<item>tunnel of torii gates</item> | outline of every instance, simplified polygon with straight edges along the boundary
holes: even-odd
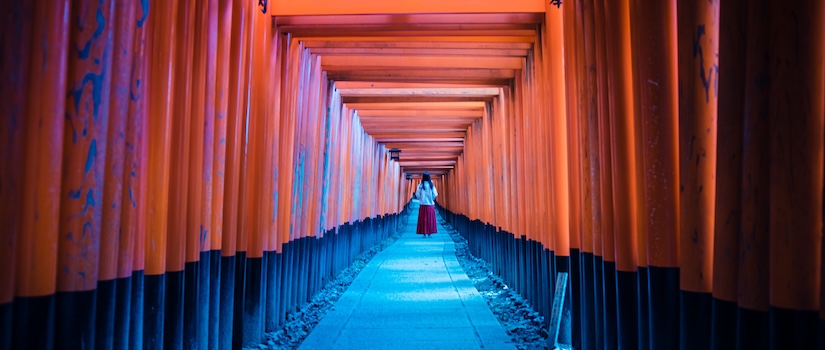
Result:
[[[112,0],[2,1],[0,172],[0,348],[227,348],[258,344],[362,252],[395,232],[422,172],[430,171],[439,190],[439,213],[469,240],[470,248],[548,319],[557,272],[569,272],[572,325],[563,335],[581,349],[780,349],[825,347],[825,303],[823,299],[823,162],[825,154],[825,1],[576,0],[488,0],[270,0],[266,7],[253,0],[116,1]],[[390,148],[401,149],[400,159],[390,159]]]

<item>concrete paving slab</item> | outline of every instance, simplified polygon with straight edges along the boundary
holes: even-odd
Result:
[[[417,216],[413,214],[399,240],[375,256],[359,274],[347,290],[301,345],[300,349],[390,349],[394,350],[421,349],[516,349],[510,339],[457,261],[453,242],[444,227],[439,225],[439,233],[427,238],[415,234]]]
[[[353,339],[357,338],[378,339],[384,339],[388,342],[394,339],[406,342],[425,341],[423,342],[436,341],[455,341],[471,343],[476,341],[476,335],[474,329],[470,327],[442,329],[436,328],[411,328],[416,331],[412,331],[408,326],[403,328],[362,329],[356,330],[349,329],[342,332],[341,337]]]

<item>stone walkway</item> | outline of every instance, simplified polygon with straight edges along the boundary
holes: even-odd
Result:
[[[417,219],[417,208],[413,208],[413,212],[401,237],[393,244],[375,256],[360,273],[332,309],[321,321],[302,344],[300,349],[390,349],[395,350],[418,349],[516,349],[510,339],[457,261],[453,243],[444,227],[439,224],[439,233],[428,238],[415,234]]]

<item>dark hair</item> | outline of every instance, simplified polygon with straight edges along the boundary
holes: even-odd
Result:
[[[425,172],[422,177],[422,181],[421,184],[430,183],[428,184],[429,188],[433,188],[434,186],[431,180],[430,174],[427,172]]]

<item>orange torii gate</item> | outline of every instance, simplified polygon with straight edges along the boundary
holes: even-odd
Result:
[[[204,346],[222,348],[256,344],[364,250],[394,232],[421,172],[430,171],[439,189],[439,212],[468,239],[471,247],[546,316],[550,310],[556,272],[570,272],[573,326],[561,338],[580,348],[662,348],[805,347],[824,340],[822,208],[825,96],[825,8],[821,1],[743,2],[568,0],[559,7],[538,0],[269,1],[266,14],[252,0],[145,1],[37,0],[4,4],[2,110],[6,112],[0,132],[0,223],[0,349],[90,346],[117,348]],[[402,149],[400,161],[390,160],[388,148]]]

